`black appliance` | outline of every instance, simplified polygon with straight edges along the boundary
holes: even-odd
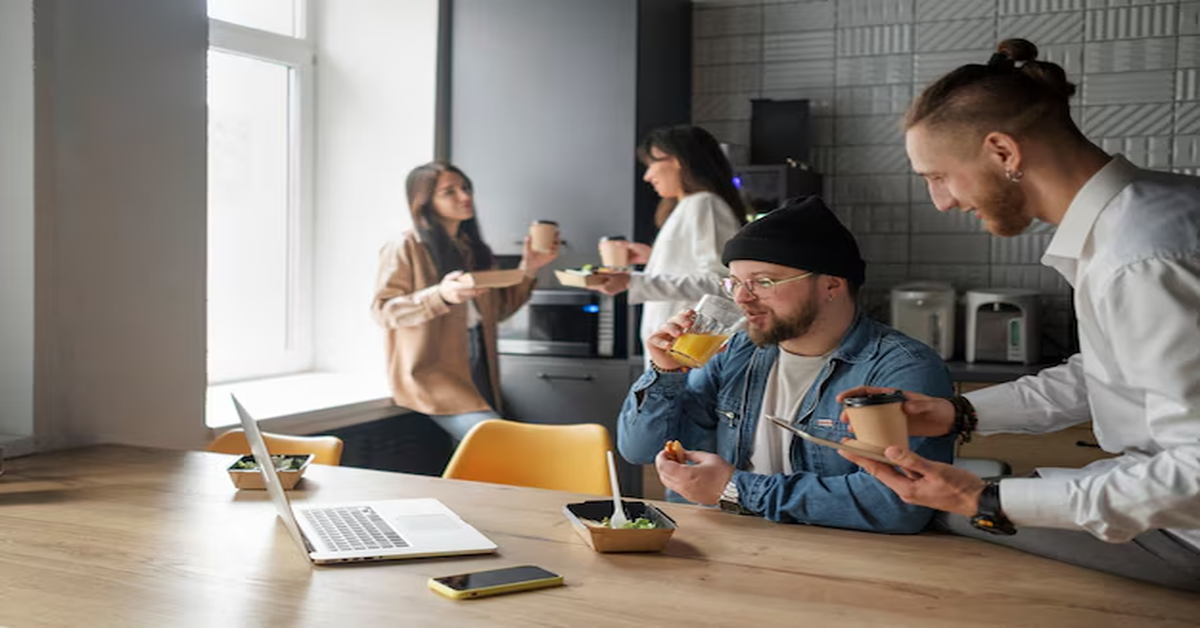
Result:
[[[779,164],[777,165],[760,165],[735,167],[735,185],[747,205],[754,214],[763,214],[779,207],[789,198],[813,195],[821,195],[823,186],[821,174],[795,165]]]
[[[500,353],[527,355],[582,357],[612,357],[617,355],[616,336],[614,324],[615,307],[613,298],[596,292],[583,290],[534,290],[528,302],[508,319],[499,324],[498,349]]]
[[[809,162],[810,135],[809,126],[809,100],[788,100],[752,99],[750,154],[750,164],[771,165],[789,163],[805,164]]]

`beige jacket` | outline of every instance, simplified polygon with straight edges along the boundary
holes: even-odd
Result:
[[[444,415],[489,410],[488,405],[478,392],[471,378],[467,328],[467,305],[445,303],[439,295],[438,288],[441,277],[431,256],[416,231],[408,231],[398,240],[389,243],[382,248],[372,311],[375,320],[385,328],[388,369],[395,404],[426,414]],[[497,355],[497,322],[509,316],[527,301],[535,284],[535,279],[528,279],[515,287],[488,290],[474,301],[482,320],[482,329],[491,384],[497,405],[502,406]],[[502,414],[502,407],[496,407],[495,411]]]

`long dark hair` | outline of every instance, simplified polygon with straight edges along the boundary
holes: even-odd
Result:
[[[637,150],[638,159],[645,165],[655,161],[650,149],[656,148],[663,153],[678,160],[681,166],[682,189],[689,194],[702,191],[714,193],[725,201],[740,225],[746,224],[746,208],[733,183],[734,174],[731,166],[714,137],[701,127],[688,125],[655,128],[642,140]],[[678,199],[662,198],[655,214],[655,225],[660,228],[674,209]]]
[[[959,67],[926,88],[915,101],[906,114],[905,129],[920,125],[931,127],[958,127],[982,135],[996,131],[1019,137],[1029,134],[1061,134],[1082,138],[1082,134],[1071,119],[1069,101],[1077,89],[1067,78],[1064,69],[1056,63],[1037,60],[1038,50],[1034,44],[1024,39],[1009,39],[1001,42],[987,64],[970,64]]]
[[[434,161],[412,169],[406,180],[407,197],[414,227],[427,247],[441,276],[453,270],[473,271],[490,269],[494,264],[493,252],[483,241],[476,218],[462,221],[456,238],[452,238],[439,220],[433,204],[433,199],[441,174],[454,172],[463,178],[465,190],[473,191],[473,184],[462,170],[446,162]]]

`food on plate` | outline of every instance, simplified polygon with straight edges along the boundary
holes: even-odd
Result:
[[[657,529],[657,524],[653,521],[645,517],[639,517],[626,523],[619,529]],[[600,521],[588,519],[581,519],[582,522],[590,526],[607,528],[611,527],[608,516]]]
[[[664,450],[667,458],[675,462],[682,464],[686,462],[686,457],[680,441],[676,440],[671,440],[666,443]]]
[[[308,457],[308,455],[272,455],[271,459],[277,471],[295,471],[300,469]],[[234,469],[245,470],[251,470],[258,469],[257,461],[252,457],[247,456],[236,462],[233,466]]]
[[[628,269],[624,268],[611,267],[600,265],[586,264],[578,269],[568,269],[569,271],[587,275],[592,274],[607,274],[628,272]]]

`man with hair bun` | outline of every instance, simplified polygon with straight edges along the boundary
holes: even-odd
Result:
[[[948,530],[1083,566],[1185,590],[1200,591],[1200,178],[1138,169],[1120,155],[1111,156],[1085,138],[1071,119],[1068,99],[1076,92],[1060,65],[1037,60],[1037,48],[1025,39],[1003,41],[987,63],[961,66],[931,85],[914,101],[906,117],[906,146],[914,171],[925,179],[936,209],[973,212],[990,232],[1004,238],[1022,233],[1036,219],[1058,227],[1041,261],[1059,272],[1073,287],[1081,353],[1037,375],[949,399],[910,393],[904,407],[912,435],[1045,433],[1091,420],[1099,446],[1116,456],[1078,469],[1039,469],[1033,477],[986,480],[895,446],[886,450],[895,467],[845,454],[909,502],[946,512],[937,519]],[[875,390],[855,389],[844,396]]]

